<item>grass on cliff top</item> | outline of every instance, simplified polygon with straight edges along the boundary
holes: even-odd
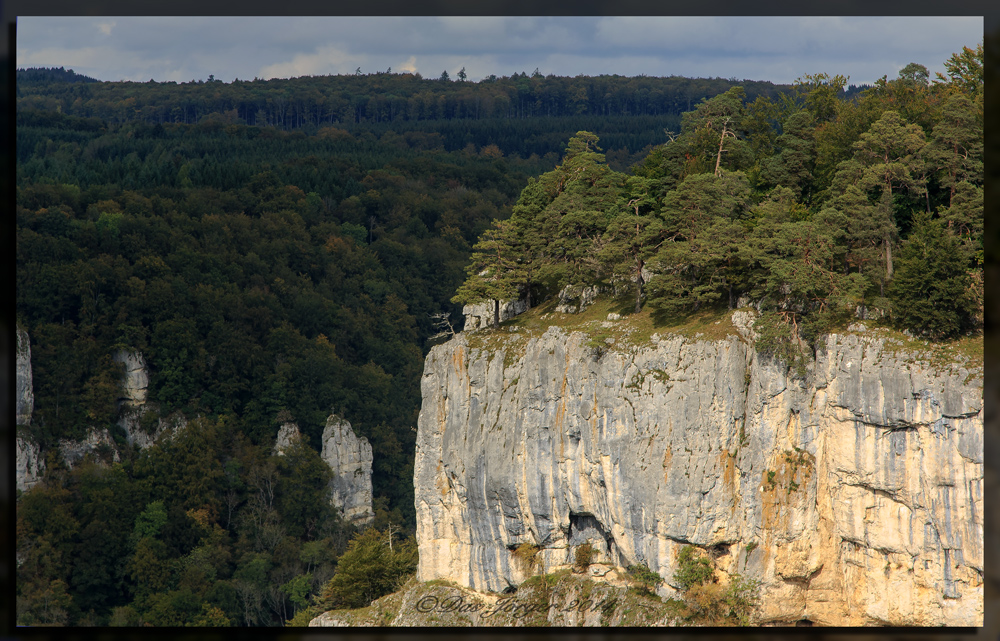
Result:
[[[505,350],[505,365],[509,365],[522,354],[528,340],[543,335],[551,326],[559,327],[568,333],[581,332],[588,335],[588,345],[622,351],[650,345],[654,334],[664,336],[672,334],[695,340],[715,341],[739,334],[731,320],[733,311],[723,306],[707,309],[681,316],[665,317],[647,309],[634,314],[631,301],[618,301],[607,298],[600,298],[581,313],[571,314],[556,312],[557,300],[550,300],[502,323],[498,331],[491,327],[467,334],[469,347],[483,349],[491,354]],[[937,343],[907,336],[884,321],[846,319],[829,329],[836,333],[848,333],[850,325],[861,322],[866,328],[864,334],[874,334],[887,339],[884,344],[885,352],[897,354],[910,363],[923,362],[937,372],[961,367],[970,370],[969,378],[984,368],[984,336],[980,334]],[[607,321],[610,313],[619,314],[620,320]]]
[[[939,371],[959,366],[969,370],[981,370],[984,366],[984,335],[980,333],[939,342],[908,336],[884,321],[874,322],[870,321],[853,321],[862,323],[868,330],[886,338],[884,349],[888,352],[897,354],[912,363],[920,361],[926,363],[933,369]]]
[[[634,314],[631,301],[626,304],[602,297],[581,313],[571,314],[556,312],[557,300],[547,301],[517,316],[501,323],[499,331],[489,328],[469,333],[468,338],[470,347],[484,349],[492,353],[499,349],[523,347],[528,339],[540,336],[553,326],[561,328],[568,333],[583,332],[589,336],[595,346],[609,339],[614,341],[608,346],[616,348],[650,345],[652,334],[676,334],[687,338],[708,341],[721,340],[738,333],[731,321],[732,311],[724,308],[704,310],[681,317],[663,318],[646,309]],[[610,313],[620,314],[620,320],[607,321]]]

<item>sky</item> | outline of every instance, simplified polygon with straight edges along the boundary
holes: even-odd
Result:
[[[595,75],[716,77],[789,83],[808,74],[826,73],[849,76],[849,84],[869,84],[886,74],[891,80],[910,61],[927,66],[933,78],[951,54],[983,42],[982,17],[395,17],[17,17],[16,67],[64,67],[101,80],[176,81],[207,80],[210,75],[223,82],[319,75],[407,71],[436,79],[446,70],[453,79],[463,67],[469,80],[533,71],[560,76]]]

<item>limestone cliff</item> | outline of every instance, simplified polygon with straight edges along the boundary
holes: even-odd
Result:
[[[285,451],[292,447],[293,444],[301,440],[302,436],[297,424],[292,422],[286,422],[281,425],[272,451],[274,455],[281,456],[285,456]]]
[[[186,418],[178,414],[150,421],[154,424],[152,433],[148,433],[140,425],[143,414],[157,409],[147,402],[148,374],[145,359],[141,353],[119,349],[112,356],[112,360],[121,366],[123,375],[119,400],[121,415],[118,425],[123,429],[130,444],[142,449],[151,446],[163,433],[172,433],[187,426]],[[31,436],[26,426],[31,424],[34,402],[30,342],[28,332],[17,326],[16,399],[16,423],[20,426],[16,438],[15,482],[18,489],[26,491],[36,486],[44,474],[46,454]],[[58,449],[63,459],[71,469],[89,453],[102,462],[120,461],[118,449],[109,430],[90,427],[82,440],[77,441],[62,439],[58,441]]]
[[[129,407],[139,407],[146,403],[149,379],[145,357],[139,352],[121,349],[113,354],[113,361],[122,367],[123,375],[120,400]]]
[[[71,469],[84,459],[86,455],[91,454],[98,460],[105,463],[114,462],[120,462],[120,457],[112,437],[107,429],[90,428],[84,440],[76,441],[63,439],[59,441],[59,451],[67,466]]]
[[[40,446],[25,434],[18,433],[15,446],[16,453],[15,464],[15,483],[17,490],[24,492],[33,488],[42,479],[45,468],[45,461],[41,454]]]
[[[624,321],[604,324],[600,340],[553,326],[541,334],[494,332],[489,343],[466,333],[432,349],[425,362],[414,476],[420,580],[444,579],[479,590],[500,591],[525,579],[511,553],[522,542],[540,545],[547,569],[567,567],[577,546],[589,540],[600,552],[597,560],[621,566],[642,562],[668,580],[661,593],[668,596],[679,550],[688,543],[710,550],[723,577],[737,572],[762,580],[761,622],[809,620],[822,625],[983,625],[983,385],[981,365],[931,362],[884,331],[858,330],[828,336],[803,378],[753,349],[744,311],[729,335],[711,340],[672,335],[631,340]]]
[[[464,330],[469,331],[484,328],[492,325],[494,318],[494,304],[492,300],[477,304],[464,306],[463,313],[465,319]],[[501,302],[499,308],[499,316],[501,323],[525,311],[526,305],[524,300],[515,299]]]
[[[30,341],[27,332],[17,325],[16,330],[16,425],[30,425],[34,403],[32,379]]]
[[[359,524],[367,522],[373,518],[371,473],[372,475],[372,449],[367,440],[356,436],[349,422],[332,414],[328,419],[322,437],[322,448],[321,457],[334,473],[329,488],[330,503],[337,508],[345,519]],[[289,421],[282,424],[276,438],[273,453],[278,456],[282,456],[296,443],[304,439],[297,424]]]
[[[349,422],[332,414],[328,419],[322,435],[322,448],[321,457],[330,467],[334,474],[330,484],[331,503],[338,508],[345,519],[357,523],[369,522],[373,517],[371,476],[372,472],[372,448],[366,438],[356,436]]]
[[[15,416],[16,426],[28,426],[31,422],[34,404],[31,359],[30,341],[29,334],[18,325],[16,329],[16,383]],[[27,428],[18,427],[15,440],[15,483],[17,490],[26,491],[34,487],[42,478],[46,465],[39,446],[29,434]]]
[[[122,369],[121,386],[118,401],[120,413],[118,423],[130,445],[141,450],[149,448],[164,434],[187,422],[177,415],[168,419],[154,418],[158,412],[158,406],[148,401],[149,373],[147,363],[142,353],[133,350],[119,349],[113,355],[113,359]]]

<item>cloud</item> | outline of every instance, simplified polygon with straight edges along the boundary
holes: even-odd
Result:
[[[262,67],[258,76],[264,79],[345,73],[352,72],[366,61],[366,56],[350,54],[332,45],[326,45],[318,48],[311,54],[298,54],[290,61],[273,64]]]
[[[416,56],[411,55],[406,62],[398,66],[398,70],[401,72],[417,73]]]
[[[58,67],[63,66],[77,70],[98,68],[113,62],[119,54],[113,48],[106,46],[85,47],[73,49],[51,47],[33,51],[19,46],[17,50],[16,63],[18,67]]]
[[[385,17],[155,17],[18,17],[17,65],[64,66],[101,79],[168,80],[185,81],[213,74],[220,79],[352,73],[359,65],[365,73],[392,67],[396,71],[417,71],[434,78],[445,68],[453,76],[464,65],[471,81],[539,68],[543,74],[569,75],[687,75],[731,77],[789,82],[807,73],[839,73],[851,76],[851,82],[872,82],[883,75],[894,76],[908,61],[926,65],[934,74],[951,54],[982,40],[981,18],[955,17],[776,17]]]

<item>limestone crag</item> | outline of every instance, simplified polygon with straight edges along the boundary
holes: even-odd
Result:
[[[125,404],[131,407],[139,407],[146,403],[149,378],[145,359],[141,353],[122,349],[115,352],[112,360],[123,367],[123,376],[120,400]]]
[[[89,453],[104,462],[119,462],[120,458],[113,439],[107,429],[99,429],[91,428],[84,439],[80,441],[60,440],[59,445],[60,454],[70,469],[77,465]]]
[[[470,348],[466,333],[432,349],[425,362],[414,476],[420,580],[445,579],[473,589],[499,591],[525,579],[511,553],[522,541],[539,545],[549,571],[572,564],[575,548],[587,541],[599,550],[597,560],[621,566],[642,562],[668,580],[660,594],[674,594],[672,579],[681,547],[690,543],[710,551],[724,581],[737,572],[762,581],[761,622],[811,621],[823,625],[979,626],[983,619],[983,369],[931,365],[880,332],[864,330],[828,336],[803,377],[755,351],[750,340],[753,312],[732,320],[742,333],[713,341],[655,334],[652,343],[595,348],[586,335],[553,328],[517,347]]]
[[[113,360],[122,367],[123,373],[118,401],[120,412],[118,425],[124,432],[129,444],[141,450],[152,446],[163,433],[177,426],[176,417],[167,421],[152,418],[158,411],[157,405],[148,402],[149,375],[146,361],[142,353],[133,350],[119,349],[113,354]]]
[[[176,412],[166,417],[156,417],[159,408],[154,404],[148,402],[139,407],[123,407],[118,425],[124,432],[127,440],[130,445],[141,450],[147,449],[153,445],[165,434],[172,434],[187,427],[188,421],[181,413]],[[143,425],[152,417],[151,425],[147,428]]]
[[[559,299],[553,310],[558,313],[580,313],[595,302],[602,289],[596,286],[568,285],[559,292],[558,297]]]
[[[463,307],[464,323],[464,331],[470,331],[492,326],[494,317],[494,302],[492,300],[474,305],[467,305]],[[500,302],[499,313],[500,321],[502,322],[524,312],[527,308],[526,300],[520,299]]]
[[[27,332],[16,326],[16,425],[30,425],[34,404],[32,379],[30,341]]]
[[[286,450],[290,448],[292,444],[301,440],[302,436],[297,424],[288,421],[280,426],[273,450],[274,455],[283,456]]]
[[[372,448],[366,438],[356,436],[349,422],[335,415],[331,415],[328,419],[322,435],[322,448],[321,457],[330,467],[333,472],[330,488],[331,503],[339,509],[346,520],[356,523],[364,523],[374,518],[372,503]]]
[[[16,488],[23,492],[30,490],[41,480],[45,467],[45,462],[41,454],[39,445],[28,436],[19,434],[16,439],[15,447],[16,451],[15,470]]]

